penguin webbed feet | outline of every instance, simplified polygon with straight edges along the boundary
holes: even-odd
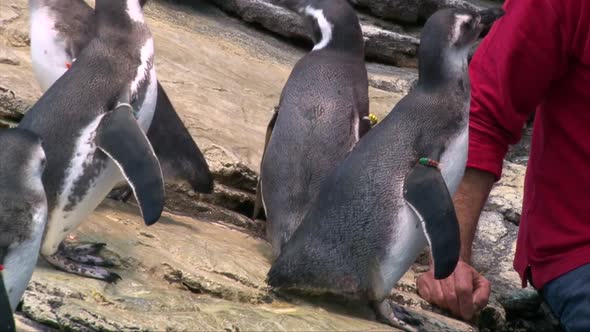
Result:
[[[382,301],[372,301],[371,306],[375,313],[377,321],[408,332],[420,332],[424,331],[423,324],[419,319],[414,317],[405,309],[402,306],[395,303],[390,299],[385,299]]]
[[[50,256],[44,256],[45,260],[56,268],[66,272],[82,276],[105,281],[108,283],[114,283],[122,279],[118,274],[107,270],[101,267],[112,267],[116,265],[109,260],[97,255],[107,244],[102,243],[95,244],[65,245],[61,244],[58,252]]]
[[[133,194],[133,192],[131,188],[127,185],[121,187],[113,189],[109,194],[107,198],[125,203],[130,199]]]
[[[106,243],[85,243],[87,244],[71,245],[60,245],[60,251],[63,256],[75,262],[85,264],[89,264],[95,266],[109,267],[113,267],[116,265],[111,261],[102,257],[98,256],[99,252],[106,246]]]

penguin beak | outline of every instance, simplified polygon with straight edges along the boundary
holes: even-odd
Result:
[[[478,13],[481,19],[480,18],[480,23],[479,23],[484,29],[490,27],[494,22],[505,14],[505,11],[501,8],[491,8],[480,11]]]

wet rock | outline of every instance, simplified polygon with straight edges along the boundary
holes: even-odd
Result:
[[[57,332],[58,330],[38,323],[26,317],[21,313],[16,313],[14,319],[15,317],[16,328],[17,332]]]
[[[327,310],[313,304],[291,304],[275,298],[268,292],[264,279],[269,267],[270,247],[267,243],[221,225],[168,213],[154,226],[145,227],[136,207],[107,200],[76,232],[77,240],[83,242],[106,242],[108,251],[122,259],[115,271],[124,278],[116,284],[107,285],[103,282],[56,271],[41,259],[25,294],[22,310],[27,317],[57,329],[88,331],[132,330],[137,331],[169,330],[180,331],[237,329],[242,330],[394,330],[367,317],[343,315],[345,308],[336,306]]]
[[[219,225],[167,213],[159,223],[149,228],[143,225],[135,207],[113,202],[105,202],[77,232],[79,241],[106,241],[108,249],[121,258],[122,263],[116,271],[124,277],[117,285],[105,285],[101,282],[64,274],[49,267],[41,262],[25,295],[23,310],[27,316],[55,327],[85,331],[96,330],[216,330],[228,328],[228,323],[241,330],[304,330],[311,329],[334,330],[395,330],[387,326],[376,323],[364,306],[353,306],[318,302],[313,299],[302,299],[293,303],[284,302],[268,292],[264,279],[269,263],[270,246],[266,243]],[[470,326],[446,317],[419,309],[410,308],[411,312],[422,318],[427,325],[442,331],[470,331]]]

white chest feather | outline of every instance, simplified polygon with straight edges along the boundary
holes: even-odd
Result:
[[[40,247],[47,216],[47,206],[43,204],[33,215],[33,225],[31,238],[24,242],[16,246],[10,248],[8,253],[5,259],[3,277],[9,296],[11,306],[14,311],[23,295],[30,280],[37,262]]]
[[[468,146],[468,135],[469,129],[468,125],[465,125],[462,131],[457,134],[456,136],[451,139],[440,161],[442,173],[444,179],[452,196],[454,194],[463,176],[467,160]]]
[[[327,19],[322,9],[316,9],[311,6],[307,6],[305,9],[305,14],[314,18],[319,26],[321,34],[321,40],[314,45],[312,51],[320,50],[324,48],[329,44],[332,39],[333,30],[333,26]]]
[[[408,270],[414,262],[420,251],[424,249],[427,243],[419,218],[413,212],[410,207],[406,205],[399,210],[396,220],[392,221],[395,226],[390,236],[390,247],[387,249],[385,259],[379,263],[379,272],[372,278],[380,278],[380,280],[373,280],[373,285],[381,285],[375,289],[382,293],[375,296],[382,297],[388,295],[391,290],[399,280]]]
[[[136,95],[141,87],[141,83],[149,79],[149,83],[146,87],[145,98],[139,109],[138,121],[142,130],[147,131],[151,123],[155,109],[157,100],[157,78],[154,60],[154,43],[152,38],[149,38],[140,50],[140,55],[141,63],[137,70],[135,77],[130,86],[131,91],[131,95]]]
[[[74,191],[77,182],[84,174],[84,169],[93,164],[97,147],[94,141],[97,127],[104,115],[100,115],[81,131],[76,142],[73,157],[65,173],[65,177],[56,206],[50,211],[45,236],[41,250],[43,255],[51,255],[56,252],[61,241],[83,221],[101,202],[116,183],[123,180],[123,176],[113,161],[108,158],[106,167],[98,176],[90,181],[87,193],[81,194]],[[72,201],[72,196],[77,199],[75,206],[67,208]]]
[[[66,43],[55,28],[55,16],[48,7],[41,7],[32,11],[31,16],[31,28],[30,32],[32,64],[35,76],[40,85],[41,89],[45,91],[60,77],[64,74],[67,69],[66,63],[71,63],[72,59],[66,54]]]
[[[141,106],[139,110],[138,118],[137,119],[141,129],[146,133],[150,126],[154,116],[157,100],[157,79],[155,67],[152,67],[149,72],[150,81],[147,87],[144,101]]]

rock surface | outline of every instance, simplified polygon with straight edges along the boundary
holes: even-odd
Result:
[[[154,35],[156,47],[156,62],[159,78],[185,123],[203,150],[209,150],[213,146],[218,146],[235,156],[248,168],[258,171],[266,127],[283,87],[294,64],[306,51],[251,28],[240,21],[232,18],[205,2],[198,2],[191,6],[162,2],[151,2],[147,7],[147,19]],[[33,76],[27,42],[11,44],[11,50],[20,61],[20,66],[0,64],[0,111],[16,117],[33,104],[40,95],[40,90]],[[409,84],[400,83],[401,78],[394,71],[368,65],[372,80],[377,77],[379,85],[395,92],[372,88],[370,92],[372,112],[382,117],[393,107]],[[25,0],[9,0],[0,2],[0,13],[8,17],[0,27],[0,42],[7,42],[19,36],[20,40],[28,40],[28,14]],[[413,71],[401,70],[409,81],[417,77]]]
[[[213,195],[200,195],[180,186],[167,186],[166,212],[159,224],[147,228],[142,224],[133,200],[127,205],[106,200],[76,232],[78,241],[100,241],[108,244],[104,254],[119,263],[115,270],[125,279],[114,285],[62,273],[40,260],[18,316],[19,331],[73,330],[77,331],[156,330],[393,330],[377,322],[362,305],[307,298],[287,298],[268,292],[264,280],[269,264],[269,246],[261,237],[264,232],[264,221],[247,218],[253,206],[254,191],[266,126],[293,65],[306,51],[229,16],[210,4],[197,2],[189,6],[173,2],[153,1],[146,8],[146,14],[156,42],[158,76],[185,123],[202,149],[215,175],[217,189]],[[494,331],[535,331],[547,327],[538,298],[529,290],[520,290],[518,278],[511,268],[516,230],[522,197],[523,166],[507,162],[504,179],[497,185],[482,219],[475,248],[476,264],[493,283],[494,297],[477,321],[468,324],[452,319],[420,298],[415,289],[415,278],[427,269],[427,258],[424,254],[394,289],[391,297],[425,320],[427,329],[434,331],[475,331],[477,326]],[[0,124],[14,125],[41,94],[33,77],[29,52],[27,0],[6,0],[0,2]],[[369,63],[371,111],[382,119],[416,81],[415,70]],[[366,33],[399,33],[415,39],[417,28],[405,28],[361,13]],[[269,1],[259,0],[259,6],[268,6]],[[255,23],[259,18],[250,14]]]
[[[478,319],[478,325],[485,331],[556,331],[551,318],[542,306],[542,301],[538,294],[530,285],[522,290],[520,278],[513,268],[513,260],[515,253],[518,228],[522,207],[525,167],[505,160],[502,179],[496,184],[490,194],[488,202],[480,218],[474,246],[473,257],[474,267],[488,278],[492,284],[492,296],[489,305],[482,313]]]
[[[419,44],[419,37],[420,27],[432,13],[443,8],[481,9],[500,5],[489,1],[441,0],[351,0],[360,10],[367,9],[375,16],[358,13],[365,40],[366,59],[400,67],[417,68],[417,51]],[[279,0],[209,0],[227,12],[240,17],[247,22],[254,23],[281,36],[311,42],[310,34],[304,29],[303,21],[299,15],[278,5]]]
[[[375,15],[383,18],[408,24],[416,24],[424,21],[437,10],[444,8],[458,8],[476,10],[482,8],[467,1],[461,0],[351,0],[351,2],[361,7],[367,8]]]
[[[118,263],[116,270],[124,279],[114,285],[62,273],[48,266],[41,260],[25,295],[22,310],[26,317],[50,327],[79,331],[158,330],[188,331],[203,330],[395,330],[376,322],[365,308],[300,300],[286,302],[268,292],[264,281],[269,265],[270,246],[266,242],[230,228],[206,213],[190,217],[166,213],[157,225],[149,227],[144,226],[135,206],[107,201],[75,232],[79,242],[107,242],[103,255]],[[444,331],[469,331],[468,325],[416,308],[415,315],[423,316],[427,324],[444,327]]]
[[[284,37],[299,39],[311,42],[309,34],[304,27],[303,21],[299,15],[276,4],[278,0],[210,0],[225,11],[238,16],[248,22],[260,24],[265,28]],[[415,58],[419,42],[417,38],[381,28],[373,24],[363,22],[362,26],[365,39],[366,54],[368,58],[374,59],[402,67],[417,67]]]

